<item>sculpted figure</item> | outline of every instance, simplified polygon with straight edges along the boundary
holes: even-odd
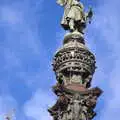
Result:
[[[92,9],[90,9],[88,13],[85,13],[84,11],[84,7],[82,3],[78,1],[81,1],[79,0],[59,0],[56,2],[60,5],[64,7],[64,14],[62,19],[61,24],[65,30],[70,30],[71,32],[76,31],[81,32],[79,33],[83,33],[83,30],[86,26],[87,21],[91,19],[93,14],[92,11]]]

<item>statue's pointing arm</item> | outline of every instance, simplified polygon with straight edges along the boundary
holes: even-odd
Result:
[[[90,24],[91,22],[91,20],[93,16],[93,11],[91,7],[90,6],[89,11],[86,16],[87,17],[87,21],[88,19]]]
[[[93,16],[93,11],[91,7],[90,6],[88,14],[88,18],[92,18]]]

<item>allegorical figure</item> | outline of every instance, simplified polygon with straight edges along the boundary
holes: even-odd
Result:
[[[64,14],[62,19],[61,24],[65,30],[70,30],[71,32],[76,31],[83,33],[83,30],[86,26],[87,21],[91,19],[93,14],[91,8],[88,13],[85,13],[84,11],[84,7],[82,3],[78,1],[81,1],[79,0],[58,0],[57,3],[62,6],[64,7]]]

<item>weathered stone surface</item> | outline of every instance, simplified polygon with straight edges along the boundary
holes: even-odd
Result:
[[[55,72],[58,78],[59,75],[57,74],[61,73],[63,76],[63,80],[65,84],[76,83],[80,84],[86,87],[90,87],[90,83],[92,79],[92,77],[94,73],[96,68],[95,63],[96,63],[94,55],[90,52],[83,42],[85,40],[79,35],[77,34],[74,38],[75,34],[70,34],[72,35],[67,36],[67,38],[65,38],[64,46],[57,51],[53,60],[53,69]],[[82,41],[79,40],[83,39]]]
[[[89,90],[85,88],[79,89],[75,89],[71,87],[69,88],[66,86],[59,84],[58,85],[53,87],[54,91],[59,98],[58,99],[56,103],[53,107],[48,110],[51,114],[53,116],[54,120],[92,120],[92,118],[97,114],[94,111],[95,105],[96,107],[96,102],[99,96],[101,95],[102,91],[98,88],[89,89]],[[79,86],[77,85],[76,85],[77,87]],[[75,86],[74,84],[73,86]]]
[[[97,102],[98,97],[101,95],[102,91],[101,89],[97,87],[95,88],[91,88],[91,84],[92,78],[96,68],[96,62],[94,54],[90,52],[90,51],[85,45],[85,41],[83,35],[83,29],[86,27],[87,19],[92,17],[92,10],[90,10],[87,14],[83,12],[83,7],[81,3],[79,3],[79,0],[58,0],[59,4],[65,7],[64,15],[61,23],[64,29],[66,30],[70,30],[71,32],[65,35],[63,42],[63,45],[55,54],[52,65],[56,76],[57,82],[57,83],[53,88],[53,92],[57,95],[58,99],[54,106],[48,109],[48,110],[53,117],[53,120],[92,120],[96,114],[94,110],[95,107]]]

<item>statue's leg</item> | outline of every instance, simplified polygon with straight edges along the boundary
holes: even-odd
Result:
[[[75,30],[74,25],[74,20],[72,19],[70,19],[69,23],[70,31],[73,32]]]

